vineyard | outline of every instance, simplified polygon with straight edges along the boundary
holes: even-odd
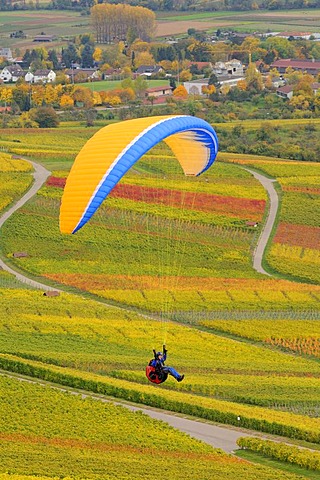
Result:
[[[32,168],[28,162],[14,158],[10,155],[0,153],[0,176],[1,180],[0,185],[0,212],[6,208],[16,200],[20,198],[25,191],[30,186],[32,179],[30,175]]]
[[[1,229],[0,246],[2,257],[29,276],[71,291],[52,298],[22,286],[7,273],[0,270],[0,369],[60,384],[201,418],[305,442],[320,443],[319,403],[320,391],[320,290],[319,211],[319,164],[221,153],[217,162],[203,177],[182,179],[171,152],[162,144],[144,156],[114,190],[89,224],[74,236],[62,235],[59,230],[59,206],[67,175],[75,154],[96,129],[74,128],[59,131],[2,131],[0,137],[8,152],[0,155],[1,210],[5,209],[24,193],[32,181],[30,164],[13,156],[24,155],[41,162],[53,172],[36,196],[5,222]],[[0,411],[12,413],[0,416],[0,473],[0,480],[35,480],[25,472],[38,478],[118,479],[149,478],[157,455],[157,474],[174,478],[268,479],[301,478],[296,475],[254,465],[228,456],[152,420],[111,405],[102,404],[0,376]],[[268,248],[266,264],[279,278],[265,276],[253,270],[252,255],[264,222],[268,199],[262,187],[244,167],[250,167],[277,179],[281,192],[281,208],[274,237]],[[169,350],[168,362],[186,375],[180,384],[170,378],[160,387],[149,384],[143,372],[154,348],[160,347],[165,340]],[[165,447],[166,454],[159,456],[154,437]],[[26,252],[23,258],[14,258],[13,253]]]
[[[205,480],[217,476],[222,479],[245,479],[258,477],[265,480],[298,479],[299,477],[277,472],[271,473],[264,467],[258,467],[214,449],[140,413],[132,413],[122,407],[98,402],[88,399],[84,400],[79,397],[10,379],[0,378],[1,400],[1,410],[4,414],[1,426],[0,469],[12,472],[0,475],[0,480],[30,480],[46,478],[76,478],[80,479],[97,478],[109,480],[117,478],[125,480],[134,478],[151,479],[155,457],[157,461],[157,474],[162,476],[170,473],[174,479],[192,479],[200,475]],[[26,471],[32,472],[32,476],[23,476]],[[30,410],[30,404],[38,406]]]
[[[320,208],[320,171],[319,164],[308,162],[286,161],[264,157],[251,159],[243,155],[222,154],[224,161],[250,166],[276,178],[281,188],[281,207],[278,227],[266,259],[267,263],[272,270],[288,278],[292,278],[304,282],[319,284],[320,280],[320,254],[319,250],[320,240],[319,214]]]

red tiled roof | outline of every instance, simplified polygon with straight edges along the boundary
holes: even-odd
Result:
[[[276,60],[276,61],[272,63],[271,67],[276,68],[282,67],[286,68],[289,67],[301,69],[309,69],[311,68],[316,70],[316,69],[320,70],[320,61],[302,60],[282,59],[280,60]]]
[[[277,92],[285,93],[286,94],[287,94],[294,90],[292,89],[294,88],[293,85],[287,85],[277,88]]]
[[[276,35],[276,36],[280,37],[280,36],[284,37],[285,36],[293,36],[300,37],[304,36],[311,35],[313,34],[310,32],[281,32]]]
[[[200,69],[204,68],[205,67],[211,66],[211,62],[196,62],[192,61],[191,63],[190,61],[190,65],[195,65]]]
[[[168,85],[163,86],[151,87],[146,90],[147,93],[157,92],[165,90],[170,90],[168,89],[172,90],[172,88]]]

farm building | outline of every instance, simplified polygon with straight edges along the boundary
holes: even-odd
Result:
[[[316,75],[320,73],[320,61],[309,60],[291,59],[281,59],[277,60],[271,64],[271,68],[274,68],[278,70],[281,75],[286,72],[287,68],[291,68],[294,70],[298,70],[312,75]]]
[[[33,42],[47,42],[45,43],[51,42],[57,39],[56,38],[54,35],[47,35],[43,33],[41,33],[41,34],[34,37]]]
[[[145,97],[149,99],[152,97],[154,98],[158,98],[164,96],[168,96],[172,95],[172,87],[171,87],[167,85],[163,85],[165,86],[160,86],[148,88],[145,93]]]
[[[209,78],[202,78],[194,81],[184,82],[184,86],[189,94],[194,95],[203,95],[202,87],[208,87]],[[244,80],[244,76],[228,75],[217,76],[220,85],[220,89],[223,86],[236,87],[239,81]]]
[[[293,97],[294,89],[294,85],[286,85],[281,87],[276,90],[276,94],[280,97],[290,99]],[[320,83],[319,83],[316,82],[311,84],[311,87],[315,96],[320,90]]]
[[[142,65],[140,66],[139,66],[136,72],[137,75],[144,75],[149,77],[152,75],[159,74],[157,73],[163,72],[163,70],[161,66],[155,65]]]

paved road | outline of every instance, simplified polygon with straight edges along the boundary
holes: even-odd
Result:
[[[122,405],[134,411],[139,410],[155,419],[161,420],[180,430],[217,448],[220,448],[227,452],[231,452],[237,448],[236,441],[238,437],[248,435],[239,429],[222,427],[200,421],[190,419],[157,410],[144,408],[137,406],[126,404],[121,402]],[[263,268],[261,263],[264,251],[274,223],[278,207],[278,197],[273,185],[273,181],[262,175],[247,169],[264,187],[267,191],[270,199],[270,208],[266,224],[261,234],[253,256],[254,267],[258,272],[269,275]],[[31,188],[16,204],[0,217],[0,228],[6,220],[38,191],[51,173],[40,165],[33,162],[31,162],[34,168],[34,182]],[[0,259],[0,266],[4,269],[11,273],[20,281],[28,284],[38,289],[51,290],[57,290],[46,285],[29,279],[23,275],[16,272],[8,266]],[[106,402],[112,400],[86,392],[80,392],[69,389],[67,390],[74,394],[79,394],[83,397],[89,397]],[[21,380],[36,383],[45,384],[44,381],[27,379],[23,377],[2,372],[0,372],[0,375],[12,376]],[[59,390],[66,391],[66,388],[55,386]],[[120,405],[120,402],[112,402]]]
[[[270,274],[263,269],[262,265],[262,261],[265,249],[269,240],[279,207],[279,200],[278,195],[274,187],[275,180],[266,177],[258,173],[247,168],[244,169],[249,172],[260,182],[267,192],[269,197],[270,206],[266,222],[261,233],[254,251],[253,254],[253,266],[256,271],[263,274],[270,276]]]

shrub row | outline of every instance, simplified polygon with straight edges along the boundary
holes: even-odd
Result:
[[[247,449],[264,455],[273,459],[294,464],[306,469],[320,471],[320,452],[307,450],[308,449],[302,449],[282,443],[278,443],[271,441],[248,437],[241,437],[237,440],[237,444],[243,449]]]
[[[71,369],[52,366],[46,366],[38,362],[30,361],[26,362],[14,356],[0,354],[0,368],[21,374],[39,378],[56,383],[101,394],[123,399],[134,402],[202,418],[221,423],[235,425],[250,429],[261,431],[288,437],[320,443],[320,432],[318,427],[313,429],[307,418],[301,416],[283,413],[257,407],[249,407],[237,405],[232,403],[208,399],[191,395],[189,396],[176,392],[162,390],[148,386],[130,384],[130,382],[104,377],[100,380],[99,376],[83,372],[79,373]]]

